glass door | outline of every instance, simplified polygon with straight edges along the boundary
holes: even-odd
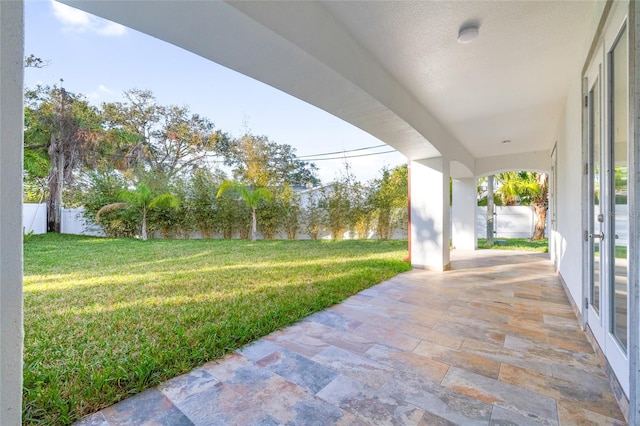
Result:
[[[606,352],[610,364],[624,389],[628,392],[628,384],[629,366],[627,353],[628,339],[628,254],[629,217],[627,197],[628,189],[628,173],[629,125],[628,106],[629,102],[628,89],[629,85],[628,72],[628,44],[626,27],[623,27],[615,39],[607,54],[608,94],[607,129],[608,170],[607,201],[609,222],[608,227],[611,238],[607,247],[608,252],[607,289],[607,305],[608,314]]]
[[[604,239],[604,212],[601,200],[603,160],[602,149],[602,123],[601,64],[597,62],[592,65],[587,79],[589,84],[587,117],[588,121],[588,225],[587,233],[588,237],[589,266],[588,289],[588,306],[587,321],[596,339],[600,342],[604,340],[604,331],[602,313],[602,291],[603,269],[601,251],[601,246]]]
[[[629,216],[627,198],[628,187],[629,131],[629,66],[628,37],[623,14],[617,28],[607,28],[602,45],[589,68],[586,77],[587,100],[585,113],[587,137],[587,211],[586,224],[587,264],[586,289],[587,306],[586,321],[623,390],[628,394],[629,388],[628,331],[628,254]]]

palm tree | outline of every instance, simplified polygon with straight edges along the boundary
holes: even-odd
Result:
[[[516,204],[529,205],[533,208],[535,220],[534,231],[533,235],[531,239],[536,240],[543,239],[546,226],[546,217],[548,201],[548,188],[547,175],[543,173],[519,171],[521,172],[506,172],[498,174],[497,177],[500,186],[497,191],[501,198],[504,205],[514,205]]]
[[[99,222],[101,214],[118,209],[135,208],[141,215],[141,238],[144,242],[148,239],[147,230],[147,214],[149,210],[156,208],[178,208],[178,199],[174,196],[168,193],[161,194],[154,197],[152,192],[147,185],[141,183],[136,186],[135,190],[126,190],[121,192],[118,197],[122,201],[106,205],[99,209],[96,215],[96,222]]]
[[[272,194],[266,187],[249,188],[232,181],[224,181],[218,190],[216,197],[219,198],[225,191],[232,190],[238,191],[241,197],[246,204],[252,211],[252,217],[251,240],[256,242],[257,226],[257,219],[256,210],[262,202],[269,202],[272,198]]]

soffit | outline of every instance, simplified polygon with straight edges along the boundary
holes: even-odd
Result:
[[[548,150],[553,144],[556,127],[561,117],[569,87],[580,82],[580,70],[602,7],[602,2],[465,1],[455,2],[301,2],[101,1],[86,2],[67,0],[66,3],[162,39],[271,85],[319,107],[371,133],[414,160],[442,155],[463,165],[473,174],[475,158]],[[466,45],[457,43],[458,28],[470,19],[480,23],[480,38]]]

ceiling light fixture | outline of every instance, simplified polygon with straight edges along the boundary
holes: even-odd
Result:
[[[459,31],[458,38],[458,42],[462,44],[468,43],[476,39],[479,35],[479,27],[476,25],[470,25],[472,26],[461,27]]]

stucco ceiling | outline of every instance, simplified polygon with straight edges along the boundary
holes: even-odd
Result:
[[[561,117],[569,87],[580,82],[580,72],[603,6],[602,2],[580,1],[459,1],[379,2],[357,1],[299,2],[93,1],[89,2],[68,0],[68,4],[150,34],[269,84],[315,105],[371,133],[413,159],[443,155],[459,166],[452,174],[473,174],[477,158],[548,150],[553,146],[555,130]],[[458,44],[457,39],[458,28],[471,21],[479,23],[481,36],[470,44]]]

